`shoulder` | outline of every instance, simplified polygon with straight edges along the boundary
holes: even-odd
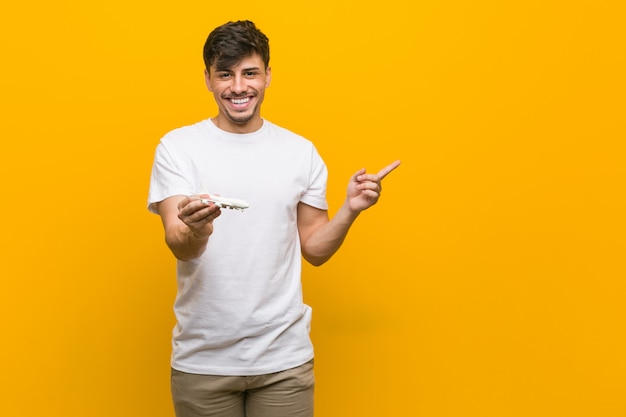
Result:
[[[275,124],[266,120],[264,121],[266,124],[265,128],[268,134],[269,135],[280,140],[284,140],[296,145],[308,147],[314,147],[313,142],[303,136],[288,129]]]
[[[197,139],[205,136],[207,131],[209,128],[207,119],[190,125],[179,127],[168,132],[161,138],[161,143],[165,144],[178,143],[189,141],[193,141]]]

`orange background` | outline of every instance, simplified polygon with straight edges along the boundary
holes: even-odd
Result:
[[[173,417],[169,393],[170,330],[173,325],[174,261],[164,245],[160,220],[145,209],[152,157],[159,138],[171,129],[214,115],[216,110],[203,82],[201,48],[210,29],[229,20],[252,19],[271,38],[273,77],[262,115],[314,141],[330,168],[329,197],[332,212],[340,205],[349,176],[363,165],[374,172],[398,157],[404,164],[385,180],[382,202],[361,217],[338,256],[322,268],[304,268],[305,300],[314,307],[313,335],[316,351],[318,417],[372,416],[481,417],[525,416],[626,416],[625,251],[625,9],[622,1],[400,1],[234,2],[90,2],[62,1],[9,2],[0,12],[2,131],[1,157],[3,239],[0,300],[3,322],[0,416],[86,416]]]

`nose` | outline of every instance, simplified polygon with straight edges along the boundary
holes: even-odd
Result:
[[[236,75],[232,78],[232,82],[230,88],[232,93],[235,94],[240,94],[246,91],[245,81],[243,77],[240,75]]]

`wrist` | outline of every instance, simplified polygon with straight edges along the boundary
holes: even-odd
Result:
[[[359,215],[361,212],[361,210],[357,210],[353,208],[352,207],[349,200],[347,198],[337,214],[342,213],[342,216],[346,218],[349,222],[353,222]]]

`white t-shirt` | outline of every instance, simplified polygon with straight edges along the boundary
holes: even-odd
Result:
[[[209,119],[192,125],[177,129],[164,136],[157,147],[151,178],[148,205],[149,211],[156,212],[156,203],[171,196],[207,193],[246,200],[250,205],[244,212],[222,208],[222,215],[214,221],[214,232],[203,255],[194,261],[177,261],[178,290],[174,308],[177,322],[173,332],[172,367],[184,372],[217,375],[255,375],[276,372],[300,365],[313,358],[313,348],[309,336],[311,309],[302,302],[300,245],[297,227],[297,204],[302,202],[320,209],[327,209],[326,192],[327,170],[325,164],[310,141],[265,120],[258,131],[247,134],[233,134],[220,130]]]

